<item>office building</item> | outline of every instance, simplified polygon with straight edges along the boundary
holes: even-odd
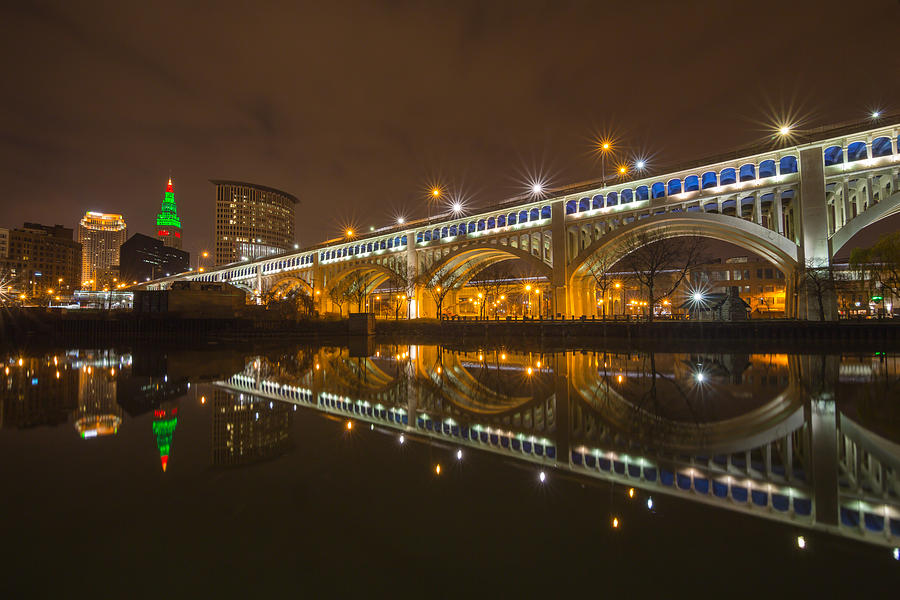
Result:
[[[156,218],[156,225],[157,237],[165,246],[178,249],[182,249],[182,230],[181,221],[177,214],[177,209],[175,201],[173,186],[171,178],[169,178],[163,201],[162,202],[161,209]]]
[[[93,289],[113,288],[118,276],[120,260],[120,248],[127,238],[127,229],[123,216],[119,214],[108,214],[97,212],[88,212],[80,222],[78,232],[78,240],[82,247],[82,286]]]
[[[294,195],[269,187],[236,181],[210,180],[216,187],[216,266],[244,260],[251,260],[290,249],[294,246],[294,208],[298,201]]]
[[[140,282],[185,272],[189,270],[190,256],[188,252],[167,245],[162,238],[155,239],[149,236],[137,233],[131,237],[120,247],[119,280],[127,284]]]
[[[9,230],[4,228],[0,228],[0,260],[7,258],[8,254]]]
[[[33,223],[26,223],[21,227],[8,232],[7,253],[6,258],[0,258],[2,269],[11,280],[11,285],[20,293],[35,297],[68,295],[79,286],[81,279],[81,245],[73,240],[73,230],[59,225],[50,226]]]

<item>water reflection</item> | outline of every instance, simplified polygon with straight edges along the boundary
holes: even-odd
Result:
[[[651,494],[668,494],[760,517],[828,531],[878,544],[897,545],[900,534],[898,416],[893,400],[900,396],[898,356],[811,356],[788,354],[689,353],[683,354],[586,352],[520,353],[502,349],[454,351],[436,346],[377,346],[371,356],[352,356],[347,349],[325,348],[316,352],[252,357],[241,372],[217,384],[219,389],[242,395],[246,402],[280,400],[394,431],[406,441],[417,438],[498,453],[535,464],[542,474],[551,467],[636,488]]]
[[[218,468],[249,465],[279,457],[292,449],[292,419],[297,408],[312,410],[410,442],[444,445],[453,452],[489,451],[533,466],[536,483],[550,485],[555,470],[621,485],[653,511],[666,495],[887,546],[900,546],[900,444],[900,357],[896,355],[821,355],[726,353],[519,352],[500,348],[451,349],[438,346],[377,345],[370,348],[305,347],[271,351],[247,357],[241,350],[175,354],[76,351],[32,357],[10,356],[4,360],[0,413],[5,430],[70,423],[84,439],[118,433],[131,420],[153,415],[140,434],[154,440],[162,471],[171,470],[185,402],[197,403],[208,420],[209,463]]]

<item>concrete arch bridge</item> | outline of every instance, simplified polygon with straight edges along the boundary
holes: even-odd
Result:
[[[819,319],[815,300],[792,284],[809,264],[827,264],[859,233],[874,223],[900,212],[900,157],[898,150],[899,121],[873,127],[871,122],[816,132],[800,143],[697,163],[670,172],[604,185],[593,183],[552,190],[544,197],[516,197],[472,216],[442,215],[253,261],[220,266],[203,273],[190,273],[142,284],[154,290],[182,278],[238,283],[259,294],[275,286],[306,286],[323,312],[335,309],[328,293],[349,281],[367,295],[386,283],[409,296],[408,314],[412,317],[436,316],[436,303],[430,291],[442,284],[460,288],[486,267],[505,261],[518,261],[549,282],[548,299],[553,313],[571,316],[596,314],[591,268],[615,245],[648,231],[661,231],[670,236],[697,234],[733,243],[767,259],[785,274],[787,283],[786,315],[807,319]],[[829,305],[825,319],[836,319],[836,306]]]

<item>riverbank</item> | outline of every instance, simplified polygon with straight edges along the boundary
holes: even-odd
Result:
[[[599,345],[676,347],[698,345],[707,348],[718,345],[739,346],[757,346],[775,349],[815,349],[818,345],[838,346],[860,350],[876,349],[885,350],[900,349],[900,321],[874,321],[811,322],[786,320],[731,322],[665,321],[652,322],[583,320],[451,320],[418,319],[414,320],[380,320],[376,322],[376,337],[399,343],[438,343],[446,345],[487,343],[519,347],[591,348]],[[181,318],[155,315],[138,317],[128,313],[63,314],[32,310],[1,313],[0,328],[4,345],[21,346],[35,343],[85,346],[97,344],[146,342],[182,345],[209,343],[289,342],[294,341],[346,344],[351,338],[347,319],[295,321],[240,318],[226,319]]]

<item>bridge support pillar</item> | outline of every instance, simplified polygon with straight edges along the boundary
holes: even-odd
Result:
[[[571,459],[570,440],[571,423],[569,393],[569,380],[570,362],[568,353],[556,353],[554,366],[555,380],[554,398],[555,402],[555,442],[557,450],[556,459],[558,463],[569,465]]]
[[[801,358],[802,377],[801,381],[808,393],[809,403],[805,409],[810,427],[810,457],[816,522],[831,525],[837,525],[839,520],[838,451],[837,444],[838,439],[837,416],[834,392],[839,370],[839,358],[832,356],[816,355]]]
[[[832,257],[828,233],[827,200],[825,189],[824,160],[822,146],[817,146],[800,150],[800,241],[802,260],[799,269],[797,281],[798,318],[805,320],[820,320],[824,314],[824,320],[832,321],[837,319],[837,301],[833,286],[826,283],[819,283],[820,276],[808,277],[807,269],[814,268],[822,274],[830,273]],[[820,311],[820,300],[823,306]]]
[[[423,287],[418,281],[418,260],[415,245],[416,243],[414,234],[409,233],[407,239],[407,259],[406,263],[407,275],[406,279],[408,288],[406,292],[408,296],[407,313],[409,319],[419,318],[419,307],[422,297]]]
[[[567,253],[565,216],[565,205],[562,199],[551,204],[551,216],[552,224],[551,228],[552,242],[552,270],[550,287],[551,291],[551,310],[554,315],[560,314],[565,316],[571,313],[567,287],[568,280],[567,265]]]

